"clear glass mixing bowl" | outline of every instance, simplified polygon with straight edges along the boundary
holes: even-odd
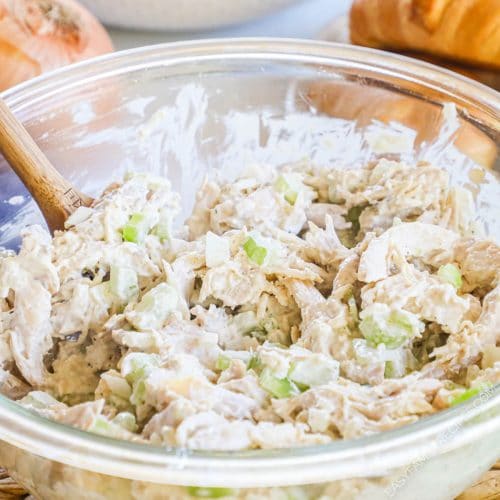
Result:
[[[217,167],[230,176],[250,162],[265,161],[274,164],[308,157],[319,163],[354,167],[378,155],[435,161],[449,170],[453,183],[464,185],[474,193],[481,223],[492,237],[500,238],[500,184],[496,175],[500,134],[498,94],[476,83],[430,65],[378,51],[313,42],[260,39],[214,41],[165,45],[129,51],[66,68],[17,87],[2,95],[57,167],[82,190],[94,195],[130,167],[166,174],[183,196],[184,209],[187,214],[205,172]],[[316,447],[288,450],[208,453],[163,449],[113,440],[79,431],[32,415],[13,402],[0,396],[0,461],[18,481],[41,499],[181,499],[199,496],[257,499],[427,498],[452,499],[490,467],[500,455],[500,389],[496,387],[465,404],[406,427],[378,435]],[[22,226],[43,220],[19,181],[0,158],[0,245],[16,248]],[[201,490],[193,486],[227,488]]]

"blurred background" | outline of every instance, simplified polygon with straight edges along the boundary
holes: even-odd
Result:
[[[414,55],[474,78],[496,89],[500,89],[500,0],[450,0],[446,2],[434,0],[174,0],[0,0],[0,91],[47,71],[75,62],[113,51],[166,42],[210,38],[249,37],[277,37],[318,39],[364,45],[392,50],[402,50],[405,55]]]
[[[175,23],[171,15],[167,13],[163,23],[169,32],[148,31],[137,28],[141,21],[134,22],[134,17],[120,16],[122,22],[127,21],[130,26],[135,25],[136,29],[111,27],[109,32],[117,50],[162,42],[217,37],[243,37],[262,36],[304,38],[317,38],[323,35],[325,28],[332,21],[340,16],[347,16],[352,0],[257,0],[244,2],[239,0],[207,1],[196,3],[212,4],[212,15],[207,19],[207,12],[203,12],[201,17],[185,15]],[[104,6],[107,0],[84,0],[83,2],[103,19],[109,22],[117,19],[111,14],[106,15]],[[231,17],[240,20],[239,24],[220,27],[213,27],[220,22],[231,24]],[[158,27],[153,21],[145,16],[141,25]],[[163,0],[146,0],[142,4],[152,3],[161,4]],[[247,8],[235,9],[234,4],[248,4]],[[188,27],[186,31],[178,31],[183,25]],[[198,29],[191,28],[195,24],[199,25]],[[226,4],[233,4],[233,9],[229,8]]]

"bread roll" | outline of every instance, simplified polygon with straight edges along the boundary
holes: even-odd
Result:
[[[350,25],[351,41],[356,44],[377,48],[419,51],[452,59],[483,67],[500,69],[500,0],[354,0],[350,15]]]

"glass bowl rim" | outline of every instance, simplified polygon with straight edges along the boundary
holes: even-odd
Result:
[[[452,426],[460,426],[473,418],[500,407],[500,385],[490,390],[491,397],[480,408],[475,405],[476,398],[464,404],[421,419],[417,422],[400,428],[356,439],[334,441],[328,444],[288,449],[223,452],[172,450],[99,436],[52,421],[31,413],[5,397],[0,396],[0,439],[15,446],[48,458],[78,467],[82,465],[81,457],[87,454],[91,457],[82,468],[116,476],[165,483],[165,471],[169,471],[168,482],[174,484],[195,484],[221,486],[231,483],[237,485],[234,474],[250,467],[254,474],[263,474],[271,468],[277,476],[281,472],[290,480],[268,481],[269,485],[310,483],[324,481],[329,468],[346,460],[351,464],[362,455],[374,458],[392,451],[395,459],[383,461],[386,467],[395,467],[416,458],[417,454],[432,449],[430,438]],[[395,54],[361,47],[305,40],[266,38],[241,38],[169,43],[118,52],[71,65],[30,80],[0,94],[16,113],[55,92],[84,85],[90,81],[148,68],[217,58],[238,59],[262,58],[291,64],[300,62],[365,68],[376,74],[387,74],[455,96],[485,111],[495,132],[499,131],[500,94],[477,82],[431,64]],[[500,422],[490,419],[466,428],[457,442],[469,442],[485,430],[500,427]],[[293,477],[296,467],[303,467],[298,483]]]

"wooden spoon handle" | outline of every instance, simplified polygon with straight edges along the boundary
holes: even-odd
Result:
[[[27,188],[37,203],[51,231],[64,228],[64,220],[80,206],[89,206],[93,200],[79,192],[57,171],[37,145],[24,127],[17,119],[2,99],[0,99],[0,151]]]

